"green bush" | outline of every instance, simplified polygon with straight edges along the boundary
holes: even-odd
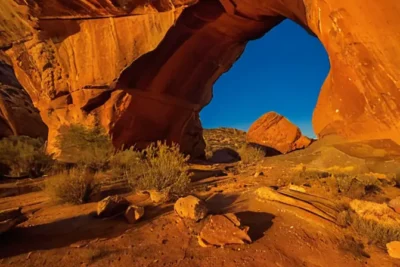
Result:
[[[0,140],[0,163],[9,167],[10,169],[10,175],[17,176],[28,175],[32,177],[38,177],[50,170],[53,163],[54,162],[51,155],[46,154],[44,140],[32,138],[25,136],[12,136]]]
[[[83,168],[74,168],[70,170],[62,172],[46,179],[45,182],[45,192],[54,200],[62,203],[81,204],[86,203],[90,200],[90,196],[95,193],[96,193],[99,188],[100,184],[95,178],[95,175]]]
[[[56,139],[56,146],[61,152],[60,158],[65,161],[79,164],[88,168],[95,172],[107,169],[110,159],[114,152],[114,148],[111,139],[104,130],[104,129],[98,126],[91,128],[79,124],[75,124],[68,127],[64,127]]]
[[[256,163],[260,161],[265,157],[265,153],[262,149],[255,147],[250,146],[248,145],[244,145],[238,150],[241,160],[242,164],[246,164],[245,165]]]
[[[152,144],[143,151],[144,154],[144,158],[138,166],[136,179],[133,175],[130,180],[133,187],[142,190],[151,190],[166,191],[173,194],[182,194],[186,192],[190,183],[190,179],[188,171],[189,167],[187,163],[189,156],[185,157],[179,150],[179,147],[176,143],[169,147],[166,143],[158,142],[156,144]]]

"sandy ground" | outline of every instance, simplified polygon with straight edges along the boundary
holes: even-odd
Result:
[[[234,164],[194,165],[193,168],[198,170],[193,180],[193,194],[205,200],[212,214],[231,212],[235,213],[243,224],[250,227],[249,235],[254,242],[244,245],[229,245],[222,248],[202,248],[196,240],[204,222],[197,223],[179,218],[173,210],[173,204],[153,205],[146,194],[127,194],[126,197],[133,203],[145,206],[145,215],[140,222],[133,225],[128,224],[123,217],[100,219],[95,217],[96,203],[90,203],[78,206],[53,204],[43,192],[34,192],[11,197],[0,198],[0,210],[20,206],[30,219],[0,237],[0,266],[176,266],[315,266],[400,266],[400,260],[391,259],[384,249],[369,244],[348,229],[344,229],[330,222],[299,208],[273,202],[261,202],[256,199],[254,191],[261,186],[281,186],[293,178],[293,169],[301,163],[322,168],[327,166],[322,152],[315,147],[307,151],[266,159],[261,165],[244,168],[239,174],[228,170],[238,167]],[[326,192],[322,183],[312,183],[310,191],[337,199],[337,192]],[[339,153],[334,155],[329,150],[330,158],[342,155],[341,165],[350,164],[349,159]],[[387,189],[384,195],[399,195],[399,189]],[[361,163],[355,159],[350,163],[357,167]],[[254,178],[255,171],[262,171],[263,175]]]

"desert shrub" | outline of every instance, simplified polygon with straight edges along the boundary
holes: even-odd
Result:
[[[400,241],[400,227],[392,225],[392,226],[383,225],[375,221],[362,218],[353,213],[350,213],[351,217],[351,225],[356,232],[367,237],[369,241],[379,246],[384,247],[386,243],[393,241]]]
[[[328,178],[332,175],[329,173],[324,171],[314,170],[308,170],[307,168],[303,167],[303,169],[298,171],[299,172],[295,172],[292,178],[291,182],[296,185],[303,185],[311,181]]]
[[[114,152],[114,148],[111,139],[104,130],[104,129],[99,126],[93,127],[92,128],[77,124],[74,124],[68,127],[64,127],[56,139],[56,146],[61,152],[61,157],[64,161],[73,162],[86,167],[91,170],[95,171],[99,171],[107,169],[110,159]]]
[[[137,178],[140,174],[140,169],[139,164],[141,164],[143,157],[143,153],[137,151],[136,152],[132,146],[130,149],[124,150],[119,151],[112,156],[110,160],[110,167],[112,175],[115,180],[121,179],[129,181],[132,178]]]
[[[32,177],[39,177],[51,169],[53,162],[52,156],[47,154],[45,150],[45,144],[42,139],[37,139],[25,136],[13,136],[11,137],[0,139],[0,164],[7,165],[10,169],[10,175],[14,176],[29,175]]]
[[[339,243],[339,249],[343,251],[343,252],[347,252],[350,253],[358,259],[369,258],[370,258],[370,255],[365,251],[365,247],[363,243],[359,242],[353,237],[349,235],[345,235],[344,239]]]
[[[265,157],[265,152],[261,149],[259,148],[246,145],[244,145],[238,150],[241,160],[242,164],[246,164],[245,165],[259,162],[260,161]]]
[[[173,194],[183,194],[188,188],[190,181],[187,162],[189,158],[180,153],[178,144],[174,144],[170,147],[165,143],[159,142],[152,144],[143,151],[144,155],[144,158],[140,164],[138,164],[138,173],[139,178],[131,177],[130,181],[132,186],[141,190],[150,190],[167,191]]]
[[[213,151],[212,147],[210,143],[207,139],[204,139],[206,147],[205,148],[205,155],[207,160],[211,159],[213,155]]]
[[[354,176],[342,173],[338,173],[340,174],[335,174],[334,176],[336,180],[339,191],[346,194],[350,189],[353,183],[353,182],[357,182],[356,178]]]
[[[400,219],[398,215],[385,204],[381,204],[370,202],[357,200],[353,200],[350,204],[351,208],[349,215],[351,227],[358,233],[367,237],[371,242],[383,247],[388,243],[392,241],[400,241]]]
[[[358,198],[362,197],[367,194],[375,193],[380,191],[381,182],[374,176],[362,174],[356,174],[358,175],[343,173],[333,174],[336,180],[339,191],[345,195],[354,198]]]
[[[67,170],[46,179],[45,184],[45,190],[52,199],[59,202],[64,203],[79,204],[86,203],[90,200],[90,196],[95,193],[99,189],[100,183],[95,179],[95,175],[83,168],[72,168],[74,169]]]

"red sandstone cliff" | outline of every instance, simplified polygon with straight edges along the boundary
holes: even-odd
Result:
[[[19,80],[29,94],[49,129],[49,139],[50,145],[61,125],[70,123],[101,124],[112,134],[116,145],[137,143],[139,147],[158,139],[165,139],[181,143],[185,151],[199,155],[203,147],[198,111],[211,100],[213,83],[224,72],[228,70],[241,54],[248,40],[259,38],[286,18],[293,19],[321,40],[330,57],[331,70],[322,88],[314,114],[313,122],[314,128],[319,137],[336,134],[348,141],[378,139],[389,139],[400,145],[400,109],[398,105],[400,98],[400,46],[400,17],[400,2],[396,0],[321,0],[222,0],[218,1],[172,0],[141,1],[137,0],[51,0],[29,1],[0,1],[0,47],[9,57]]]

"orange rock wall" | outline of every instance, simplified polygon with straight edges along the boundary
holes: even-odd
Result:
[[[400,144],[399,100],[400,30],[400,2],[396,0],[302,0],[159,0],[150,2],[138,0],[51,0],[29,1],[0,1],[0,47],[10,57],[19,80],[28,92],[49,128],[49,139],[50,145],[62,124],[78,123],[91,124],[100,123],[111,133],[117,146],[135,144],[142,147],[154,140],[163,139],[180,143],[185,151],[197,156],[202,154],[204,146],[198,112],[212,99],[212,85],[240,56],[248,41],[260,37],[286,18],[293,19],[319,38],[330,56],[331,70],[323,86],[314,114],[313,127],[320,138],[334,133],[350,140],[390,139]]]

